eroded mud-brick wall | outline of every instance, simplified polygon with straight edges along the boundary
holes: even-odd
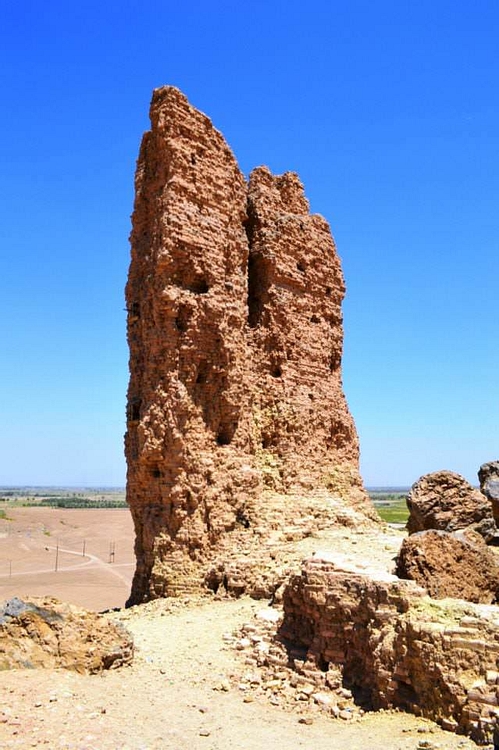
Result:
[[[237,553],[267,534],[310,517],[311,509],[319,527],[338,518],[338,498],[368,517],[371,511],[358,474],[358,439],[341,387],[342,320],[340,307],[345,290],[341,270],[327,222],[321,216],[311,216],[299,178],[291,172],[277,177],[261,166],[246,182],[228,145],[206,116],[192,107],[178,89],[166,87],[154,91],[151,107],[151,130],[144,135],[137,167],[130,271],[126,290],[130,368],[125,448],[128,467],[127,494],[135,525],[137,567],[130,602],[197,589],[206,583],[209,567],[219,554]]]
[[[433,719],[448,730],[467,735],[481,745],[492,742],[499,709],[499,620],[497,607],[485,606],[450,598],[437,601],[427,596],[427,592],[412,581],[401,580],[382,571],[360,569],[336,562],[319,556],[305,561],[300,575],[292,576],[284,592],[284,620],[279,632],[291,651],[299,648],[307,651],[306,664],[318,667],[322,674],[340,669],[344,685],[352,691],[357,703],[368,709],[397,708]]]

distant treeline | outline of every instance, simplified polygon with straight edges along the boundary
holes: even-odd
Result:
[[[123,499],[105,499],[99,500],[81,497],[55,497],[45,498],[35,505],[46,507],[69,508],[123,508],[127,507],[126,501]],[[30,503],[31,507],[34,503]]]
[[[406,499],[408,492],[393,492],[369,491],[368,493],[370,498],[375,504],[384,503],[391,503]]]

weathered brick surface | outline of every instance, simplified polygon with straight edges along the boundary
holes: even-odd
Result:
[[[447,729],[466,734],[479,743],[490,742],[499,712],[499,611],[497,607],[473,604],[453,599],[434,601],[412,581],[403,581],[389,574],[347,569],[327,560],[313,559],[305,562],[301,574],[292,578],[284,593],[284,620],[279,633],[291,649],[305,648],[308,661],[326,672],[341,669],[343,683],[360,703],[371,708],[397,707],[435,720]]]
[[[271,558],[264,545],[300,537],[342,519],[359,524],[372,522],[374,515],[358,474],[358,439],[341,387],[343,275],[326,220],[310,214],[299,178],[291,172],[276,178],[263,166],[252,173],[248,186],[225,140],[206,116],[193,108],[178,90],[167,86],[154,92],[151,108],[151,131],[145,134],[137,166],[131,266],[126,290],[130,360],[126,446],[128,469],[127,494],[135,525],[137,568],[130,602],[222,585],[233,592],[269,590],[274,585],[264,570]],[[246,564],[236,562],[237,575],[233,575],[234,555],[246,554]],[[250,553],[254,566],[246,565]],[[260,557],[262,569],[254,570]]]

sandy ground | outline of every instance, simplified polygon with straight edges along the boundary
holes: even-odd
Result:
[[[97,611],[124,605],[129,594],[135,565],[133,550],[134,535],[132,519],[128,509],[58,509],[35,507],[6,508],[8,520],[0,520],[0,601],[15,595],[49,595]]]
[[[473,748],[473,743],[440,730],[429,722],[399,713],[366,714],[359,722],[347,722],[313,713],[307,725],[299,722],[307,716],[302,706],[295,712],[272,705],[265,697],[249,702],[237,686],[237,673],[244,669],[241,656],[225,643],[223,636],[253,617],[262,604],[248,600],[182,603],[177,607],[137,608],[125,617],[126,626],[134,633],[138,650],[133,666],[95,676],[82,676],[67,672],[33,671],[14,671],[2,676],[0,696],[3,713],[0,717],[0,748],[58,748],[66,750],[223,750],[233,749],[248,750],[319,748],[354,750],[415,750],[419,748]]]
[[[56,750],[247,750],[318,748],[353,750],[411,750],[443,748],[476,748],[472,742],[441,730],[431,722],[398,712],[366,714],[358,720],[347,721],[322,714],[315,706],[297,705],[296,709],[272,704],[265,695],[250,696],[241,688],[240,677],[246,669],[243,653],[235,650],[229,635],[237,633],[244,623],[254,621],[266,603],[249,600],[162,600],[112,614],[133,632],[137,652],[132,666],[92,676],[47,670],[16,670],[3,674],[0,683],[0,748],[48,748]],[[130,580],[133,567],[130,562],[132,534],[129,515],[121,511],[56,511],[19,508],[12,516],[8,546],[2,538],[1,559],[6,557],[31,568],[0,579],[2,598],[24,593],[47,593],[81,603],[85,600],[97,609],[126,596],[129,587],[110,570],[118,570]],[[357,534],[339,529],[321,543],[346,558],[389,566],[402,537],[398,532]],[[57,531],[60,546],[77,552],[86,537],[91,561],[75,562],[75,555],[62,556],[58,572],[40,572],[54,564],[53,537]],[[116,540],[116,563],[108,563],[110,540]],[[49,552],[38,546],[44,539],[49,541]],[[29,529],[34,517],[38,526]],[[129,536],[126,555],[126,532]]]

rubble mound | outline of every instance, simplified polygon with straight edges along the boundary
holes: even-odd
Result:
[[[478,477],[479,479],[481,492],[488,498],[492,506],[492,511],[494,519],[497,525],[499,522],[499,461],[494,461],[483,464],[478,471]]]
[[[336,681],[339,669],[344,687],[349,690],[357,703],[369,709],[398,708],[435,720],[446,729],[467,735],[480,744],[491,742],[496,722],[499,691],[499,674],[497,670],[497,652],[499,648],[499,609],[450,599],[436,601],[428,597],[425,591],[412,581],[404,581],[386,573],[345,567],[326,559],[313,558],[304,564],[301,574],[293,577],[284,591],[284,618],[279,634],[291,654],[304,650],[306,663],[325,673],[324,686],[329,685],[328,672]]]
[[[33,597],[21,599],[15,597],[0,605],[0,670],[26,668],[56,668],[60,667],[82,673],[94,673],[131,663],[134,650],[133,641],[129,633],[119,624],[113,623],[104,616],[49,597]]]
[[[499,588],[499,558],[485,543],[482,536],[472,531],[444,532],[433,529],[413,534],[403,540],[397,559],[396,573],[400,578],[413,580],[428,591],[430,596],[439,599],[449,597],[459,598],[476,603],[491,604],[497,603]]]
[[[357,434],[342,391],[341,364],[343,335],[341,305],[345,289],[340,263],[327,221],[311,213],[297,174],[274,175],[265,167],[256,168],[247,183],[226,141],[205,115],[194,108],[177,88],[165,87],[155,90],[150,111],[152,129],[144,135],[137,166],[131,266],[126,290],[130,368],[125,446],[128,467],[127,496],[135,525],[137,565],[129,605],[158,597],[194,593],[207,587],[264,596],[279,584],[281,572],[267,574],[265,566],[281,554],[282,546],[333,524],[372,525],[377,517],[365,492],[358,471],[359,450]]]
[[[471,528],[484,537],[485,541],[489,541],[494,537],[496,530],[490,502],[479,490],[474,488],[459,474],[448,471],[437,471],[423,476],[413,485],[407,499],[407,503],[410,513],[407,528],[410,534],[430,529],[452,532],[462,529]]]

